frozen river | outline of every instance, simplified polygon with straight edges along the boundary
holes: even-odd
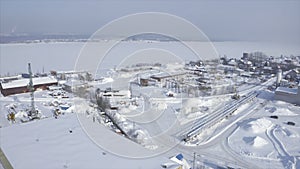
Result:
[[[84,44],[83,42],[53,42],[49,43],[27,43],[5,44],[0,44],[0,76],[9,75],[13,75],[18,73],[27,72],[27,63],[31,61],[34,72],[47,72],[51,70],[70,70],[74,69],[74,66],[82,48],[83,48]],[[299,44],[280,44],[256,42],[214,42],[213,44],[216,50],[217,55],[237,58],[241,57],[243,52],[250,52],[261,51],[268,55],[278,56],[283,55],[291,55],[300,56],[300,51]],[[105,68],[111,68],[115,66],[117,58],[119,62],[127,56],[134,54],[135,52],[147,49],[159,48],[181,57],[186,61],[189,60],[188,56],[191,56],[191,51],[180,48],[176,42],[144,42],[141,41],[137,42],[121,42],[118,47],[113,49],[107,57],[107,61],[103,62]],[[187,45],[196,46],[202,46],[203,49],[206,49],[207,42],[186,42]],[[203,50],[201,54],[203,58],[206,57],[208,51]],[[105,46],[108,41],[99,42],[99,46]],[[158,52],[152,60],[156,60],[160,57]]]

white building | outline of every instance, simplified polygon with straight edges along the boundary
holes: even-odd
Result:
[[[277,71],[277,73],[276,78],[277,76],[276,81],[276,85],[279,86],[281,82],[282,78],[282,70],[279,68]]]
[[[298,86],[298,89],[294,88],[280,87],[277,88],[275,92],[275,98],[276,100],[280,100],[294,104],[300,105],[300,83]]]

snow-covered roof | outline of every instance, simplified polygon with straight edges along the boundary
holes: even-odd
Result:
[[[237,64],[236,60],[232,59],[228,62],[228,65],[237,65]]]
[[[6,83],[1,83],[3,89],[7,89],[11,88],[22,87],[27,86],[29,83],[29,79],[18,79],[20,80],[16,80]],[[57,79],[56,79],[53,77],[39,77],[31,79],[33,80],[33,85],[47,84],[56,83],[57,83]]]
[[[108,96],[121,97],[127,97],[125,96],[130,97],[130,91],[128,90],[119,90],[121,91],[113,92],[105,92],[101,94]]]
[[[66,81],[64,84],[64,86],[68,86],[72,87],[79,86],[87,84],[83,82],[78,80],[68,80],[70,81]]]
[[[55,90],[59,90],[63,88],[60,86],[50,86],[48,88],[50,91]]]
[[[276,92],[279,92],[293,94],[297,94],[298,89],[294,88],[280,87],[279,86],[276,90]]]
[[[300,73],[299,69],[295,68],[296,69],[293,69],[287,72],[289,73],[286,74],[293,72],[297,74],[299,74]]]
[[[70,70],[72,71],[57,71],[57,74],[74,74],[85,73],[88,71],[82,71],[84,70],[80,71]]]
[[[23,76],[19,75],[16,75],[16,76],[2,77],[0,77],[0,81],[4,80],[17,79],[21,78]]]
[[[247,72],[243,72],[242,71],[241,76],[250,76],[248,77],[252,76],[250,75],[254,73]]]
[[[172,73],[163,72],[150,76],[153,78],[157,78],[159,79],[168,78],[170,77],[183,75],[186,74],[182,72],[176,73]]]
[[[266,70],[273,70],[273,68],[269,66],[264,66],[263,69]]]

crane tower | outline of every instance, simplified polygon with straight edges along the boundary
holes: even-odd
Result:
[[[29,62],[28,64],[28,69],[29,77],[29,81],[28,88],[30,93],[31,99],[31,107],[29,111],[28,115],[31,116],[32,119],[37,118],[37,110],[35,109],[34,96],[34,89],[35,91],[32,78],[31,64]]]

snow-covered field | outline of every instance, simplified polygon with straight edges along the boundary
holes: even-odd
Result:
[[[86,136],[86,134],[81,127],[75,114],[68,114],[57,119],[53,118],[46,119],[39,121],[32,122],[20,125],[16,125],[1,129],[1,147],[10,162],[14,168],[26,169],[33,168],[50,168],[48,169],[58,168],[126,168],[130,169],[135,168],[158,168],[161,163],[167,161],[167,158],[163,158],[135,159],[129,159],[120,157],[104,149],[102,149]],[[112,132],[106,132],[104,136],[113,140],[119,136]],[[130,143],[126,143],[126,139],[124,138],[123,146],[135,146]],[[115,144],[110,143],[112,147]]]
[[[43,118],[39,120],[23,123],[18,120],[22,115],[22,108],[29,106],[30,102],[29,93],[21,94],[5,97],[0,97],[1,101],[0,104],[1,108],[0,121],[0,145],[7,158],[14,168],[20,168],[24,169],[35,168],[47,168],[51,169],[56,168],[128,168],[158,168],[160,164],[166,162],[171,154],[164,157],[138,158],[138,159],[122,157],[112,150],[116,149],[119,150],[123,148],[124,151],[136,150],[137,154],[147,150],[135,143],[109,130],[104,126],[94,122],[94,128],[101,137],[107,137],[103,139],[102,146],[94,142],[87,134],[78,119],[77,114],[91,109],[84,100],[78,101],[82,104],[84,103],[88,106],[84,106],[77,104],[72,111],[66,111],[63,115],[59,115],[58,118],[54,118],[52,110],[56,107],[47,105],[56,101],[74,103],[74,99],[80,99],[76,98],[56,99],[49,96],[46,91],[35,92],[35,97],[36,107],[42,112]],[[7,110],[10,106],[14,106],[17,113],[16,123],[9,122],[6,118]]]

